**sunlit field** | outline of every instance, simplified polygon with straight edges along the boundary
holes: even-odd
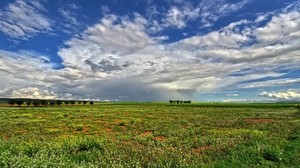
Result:
[[[209,104],[171,105],[167,103],[97,103],[93,105],[66,105],[50,107],[36,107],[23,105],[19,107],[9,107],[8,105],[0,107],[0,167],[252,167],[300,167],[300,113],[295,105],[285,104]]]

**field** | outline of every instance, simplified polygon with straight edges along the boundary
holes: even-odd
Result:
[[[292,105],[284,104],[204,104],[178,105],[170,105],[166,103],[98,103],[94,105],[50,107],[0,107],[0,167],[128,167],[266,167],[299,167],[300,163],[300,111]]]

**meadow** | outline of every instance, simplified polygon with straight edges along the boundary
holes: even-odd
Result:
[[[209,104],[171,105],[167,103],[97,103],[93,105],[77,105],[46,107],[14,107],[4,106],[0,107],[0,167],[124,167],[262,167],[299,167],[300,163],[300,111],[292,104]]]

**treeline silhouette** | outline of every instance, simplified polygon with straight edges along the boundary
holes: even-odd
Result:
[[[36,107],[42,105],[42,106],[46,106],[50,105],[51,106],[56,106],[54,105],[60,106],[64,104],[65,105],[70,105],[68,104],[75,105],[77,103],[79,105],[86,105],[88,102],[91,106],[92,105],[95,103],[92,101],[84,101],[66,100],[47,100],[41,99],[43,100],[37,99],[32,100],[20,99],[10,99],[9,98],[8,103],[11,106],[18,105],[19,107],[24,104],[26,104],[28,107],[32,105]]]
[[[172,104],[191,104],[191,100],[186,101],[180,100],[169,100],[169,103]]]

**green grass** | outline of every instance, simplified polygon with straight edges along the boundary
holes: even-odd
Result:
[[[163,103],[99,103],[91,106],[31,107],[0,107],[0,167],[298,167],[300,163],[300,112],[290,104],[211,104],[171,105]]]

